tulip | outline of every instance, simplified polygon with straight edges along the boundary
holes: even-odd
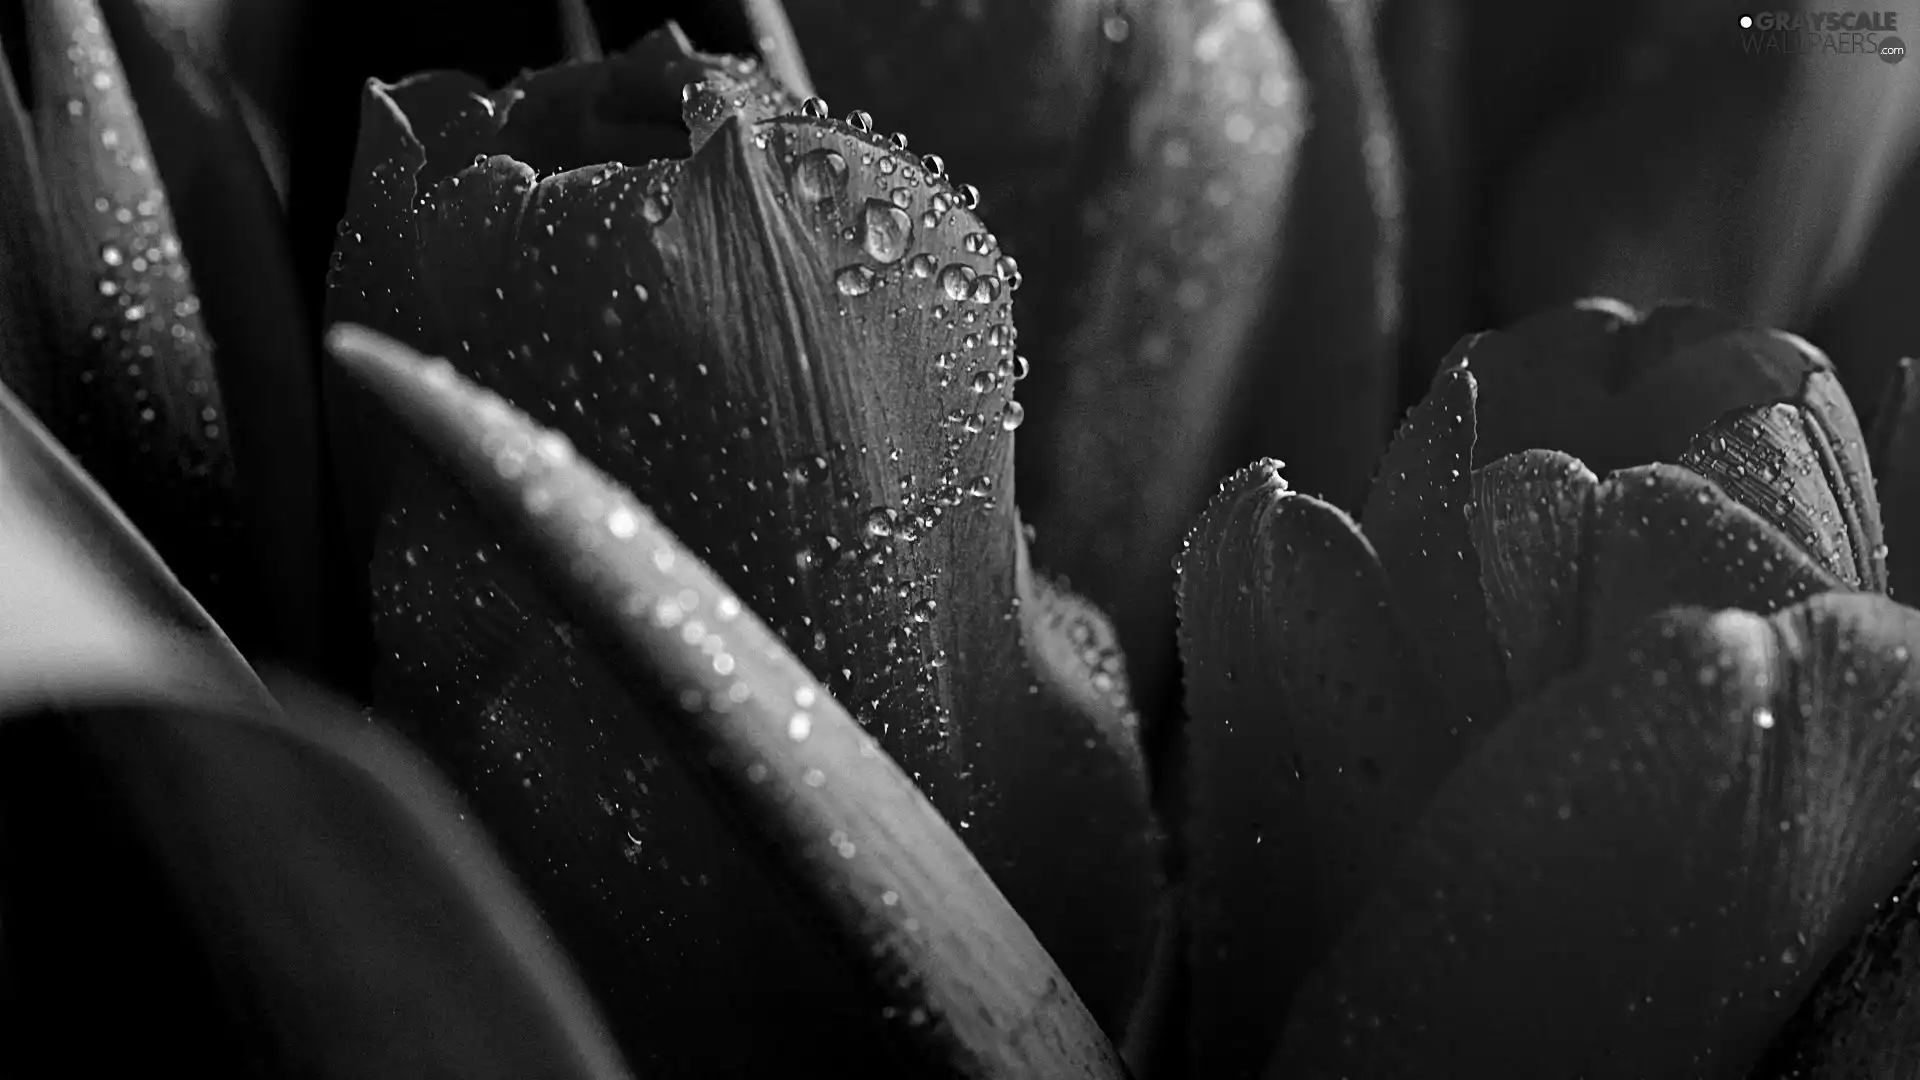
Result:
[[[1355,518],[1263,462],[1235,474],[1192,530],[1177,581],[1188,727],[1154,814],[1121,636],[1156,646],[1151,554],[1185,525],[1192,483],[1247,436],[1225,407],[1264,343],[1249,328],[1269,285],[1295,304],[1340,280],[1321,340],[1359,343],[1329,416],[1383,409],[1381,355],[1393,331],[1398,176],[1366,21],[1327,6],[1281,5],[1299,59],[1258,5],[1191,3],[1102,14],[983,8],[1023,57],[1101,55],[1103,74],[1034,82],[1034,95],[1111,113],[1091,136],[1037,125],[1039,151],[1088,163],[1072,183],[1029,190],[951,103],[950,163],[805,95],[854,69],[810,44],[847,15],[831,5],[748,5],[761,63],[702,53],[671,27],[606,60],[577,4],[562,8],[575,61],[491,87],[452,72],[371,84],[326,299],[335,326],[324,392],[309,377],[271,189],[220,86],[135,7],[48,0],[36,7],[35,123],[0,108],[0,230],[0,461],[0,716],[68,713],[99,785],[132,810],[127,849],[190,932],[141,912],[181,958],[227,1068],[364,1076],[861,1074],[960,1076],[1469,1075],[1878,1074],[1900,1061],[1908,912],[1913,831],[1912,612],[1884,596],[1912,576],[1917,383],[1902,366],[1867,438],[1827,358],[1803,340],[1697,310],[1586,301],[1462,343],[1402,426]],[[172,230],[78,213],[98,189],[177,216],[183,254],[149,258],[130,287],[170,302],[154,320],[95,305],[99,229]],[[356,682],[351,642],[305,640],[338,614],[325,544],[275,547],[298,519],[339,545],[373,601],[371,694],[352,706],[258,668],[280,658]],[[1051,575],[1015,505],[1015,439],[1040,427],[1038,511],[1060,524],[1052,564],[1125,604],[1119,630]],[[101,420],[155,398],[183,370],[222,396],[232,440],[155,408],[167,441],[145,446]],[[1289,265],[1335,247],[1355,221],[1362,253],[1319,282],[1269,283],[1279,224],[1304,212]],[[1117,217],[1023,266],[1006,253],[1085,204],[1170,210]],[[7,926],[51,924],[54,884],[10,874]],[[325,436],[340,491],[263,484],[246,469],[309,469]],[[1026,394],[1013,314],[1016,289],[1051,343]],[[958,163],[972,153],[1011,205],[1006,241]],[[1191,347],[1139,384],[1118,381],[1161,330]],[[1194,421],[1178,452],[1074,457]],[[178,471],[180,445],[212,461],[178,505],[147,490]],[[1373,444],[1364,424],[1312,466],[1351,471]],[[269,570],[223,591],[219,537]],[[268,249],[214,243],[223,211],[257,225]],[[1137,522],[1113,514],[1116,476],[1148,481]],[[1141,260],[1181,286],[1161,296],[1110,273]],[[59,957],[9,937],[9,967],[38,976]],[[135,329],[94,340],[101,310]],[[9,863],[47,849],[6,834]],[[1320,124],[1297,147],[1304,91]],[[1191,175],[1205,204],[1164,199]]]
[[[1915,614],[1884,598],[1886,553],[1865,442],[1827,359],[1803,341],[1683,307],[1638,312],[1597,300],[1464,341],[1399,432],[1358,522],[1323,501],[1290,491],[1272,462],[1230,478],[1192,534],[1182,571],[1182,646],[1188,667],[1193,1075],[1265,1075],[1742,1075],[1865,914],[1908,874],[1920,763],[1909,750]]]

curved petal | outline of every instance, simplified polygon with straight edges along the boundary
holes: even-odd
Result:
[[[1558,451],[1530,450],[1504,457],[1474,471],[1470,525],[1491,627],[1500,646],[1511,695],[1518,701],[1530,697],[1551,680],[1575,667],[1586,652],[1582,592],[1589,574],[1586,555],[1599,481],[1579,460]]]
[[[1920,907],[1920,873],[1915,873],[1880,903],[1872,918],[1825,968],[1816,986],[1777,1035],[1751,1076],[1756,1080],[1838,1080],[1845,1078],[1892,1080],[1911,1068],[1914,1046],[1920,1043],[1920,983],[1913,978],[1914,965],[1920,962],[1920,934],[1915,933],[1916,909]]]
[[[766,115],[783,99],[724,88],[717,72],[683,99],[694,155],[684,162],[586,167],[539,180],[527,165],[498,155],[439,181],[415,222],[428,316],[455,363],[572,438],[648,503],[780,631],[958,827],[1112,1032],[1119,1032],[1140,986],[1156,929],[1157,846],[1120,663],[1088,617],[1061,621],[1028,574],[1010,488],[1013,433],[1019,425],[1009,274],[963,191],[875,135],[815,115]],[[449,741],[477,718],[444,696],[464,675],[415,666],[443,653],[401,618],[381,633],[423,651],[399,659]],[[443,605],[410,574],[388,561],[415,611]]]
[[[1463,365],[1441,371],[1427,396],[1411,410],[1383,459],[1360,520],[1392,584],[1395,603],[1416,635],[1437,682],[1463,723],[1492,722],[1507,711],[1508,689],[1503,659],[1490,621],[1479,561],[1474,555],[1469,509],[1473,497],[1476,426],[1476,379]]]
[[[1464,748],[1461,729],[1435,701],[1432,685],[1393,613],[1386,576],[1351,519],[1325,502],[1289,491],[1273,461],[1252,465],[1228,480],[1193,530],[1180,568],[1181,644],[1186,673],[1186,812],[1190,1075],[1229,1077],[1253,1075],[1271,1051],[1288,998],[1397,849],[1399,837]]]
[[[812,913],[925,1058],[967,1076],[1032,1075],[1098,1078],[1124,1075],[1118,1058],[1047,954],[931,804],[759,619],[741,609],[730,590],[626,491],[579,458],[567,439],[457,376],[449,363],[428,361],[357,329],[334,333],[335,352],[399,413],[493,518],[506,524],[545,581],[606,653],[635,700],[660,711],[662,737],[684,768],[697,771],[790,900]]]
[[[1257,345],[1252,335],[1277,266],[1279,235],[1305,118],[1295,61],[1267,4],[1253,0],[1159,0],[1122,6],[1125,39],[1118,45],[1082,189],[1074,203],[1050,208],[1066,228],[1049,240],[1072,256],[1032,275],[1057,274],[1022,339],[1035,359],[1029,402],[1035,420],[1023,437],[1019,477],[1040,563],[1061,573],[1114,616],[1145,704],[1159,708],[1171,674],[1172,562],[1183,534],[1228,455],[1233,396],[1244,383]],[[1261,411],[1288,407],[1270,399]]]
[[[1251,439],[1239,457],[1265,455],[1289,461],[1300,488],[1352,510],[1365,497],[1371,472],[1388,438],[1399,399],[1398,361],[1401,327],[1405,178],[1374,30],[1377,1],[1279,0],[1273,5],[1300,66],[1306,135],[1300,142],[1279,287],[1269,292],[1271,309],[1253,379]]]
[[[43,354],[42,343],[48,340],[46,298],[36,280],[35,254],[48,248],[52,221],[33,128],[8,63],[0,59],[0,366],[0,378],[35,411],[46,412],[50,379],[57,378],[56,365]]]
[[[61,371],[46,385],[43,418],[57,436],[140,524],[193,592],[225,617],[250,611],[248,575],[234,571],[244,565],[230,432],[212,351],[170,207],[113,44],[92,0],[34,0],[27,7],[35,80],[35,108],[43,172],[62,181],[49,187],[53,247],[38,253],[54,339],[40,346],[62,357]]]
[[[116,792],[128,798],[205,936],[286,1059],[319,1077],[551,1077],[615,1080],[626,1073],[572,975],[483,839],[462,822],[454,797],[403,745],[367,725],[358,714],[293,687],[274,700],[131,524],[9,393],[0,395],[0,631],[0,712],[9,723],[54,709],[84,718],[90,740],[109,762]],[[35,934],[97,931],[56,922],[32,927]],[[9,846],[41,825],[9,821]]]
[[[1827,960],[1906,873],[1920,816],[1919,708],[1920,615],[1875,596],[1826,595],[1771,618],[1684,608],[1657,619],[1625,645],[1530,700],[1449,779],[1404,849],[1403,857],[1299,1001],[1270,1076],[1429,1075],[1743,1076]]]
[[[1478,471],[1471,529],[1493,627],[1507,657],[1516,700],[1617,641],[1655,613],[1674,605],[1734,607],[1768,613],[1818,592],[1845,589],[1845,584],[1760,516],[1703,477],[1675,465],[1650,465],[1618,472],[1602,484],[1574,458],[1557,452],[1532,451],[1498,460]]]
[[[1762,517],[1852,589],[1885,587],[1884,552],[1878,548],[1878,535],[1869,540],[1846,486],[1835,483],[1837,453],[1809,412],[1786,403],[1745,408],[1722,418],[1695,438],[1678,463],[1708,479]]]

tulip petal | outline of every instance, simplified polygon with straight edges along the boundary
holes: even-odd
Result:
[[[191,591],[224,616],[250,611],[240,540],[232,448],[217,371],[172,214],[113,44],[92,0],[32,0],[28,7],[39,143],[54,223],[52,248],[42,251],[39,273],[52,312],[50,348],[65,361],[57,379],[46,387],[45,423],[140,524]]]
[[[399,743],[369,728],[359,716],[303,691],[283,692],[284,712],[132,525],[9,393],[0,392],[0,645],[0,713],[12,721],[57,709],[80,717],[186,898],[288,1060],[316,1077],[622,1077],[626,1073],[545,932],[477,834],[461,822],[451,793]],[[61,1061],[74,1063],[74,1047],[61,1046]],[[9,821],[10,850],[23,827]],[[58,924],[34,932],[80,932]]]
[[[1907,871],[1919,818],[1920,673],[1909,644],[1920,640],[1920,615],[1872,595],[1824,595],[1772,618],[1683,608],[1658,618],[1626,643],[1524,705],[1450,777],[1405,847],[1402,858],[1300,999],[1268,1076],[1742,1076],[1836,950]]]
[[[1468,364],[1478,377],[1479,458],[1485,461],[1530,448],[1558,449],[1582,460],[1598,474],[1654,461],[1676,462],[1695,435],[1731,409],[1794,399],[1825,360],[1799,348],[1798,339],[1747,328],[1706,308],[1658,307],[1644,314],[1615,301],[1594,299],[1539,313],[1501,332],[1477,335],[1456,349],[1458,361]]]
[[[568,441],[453,372],[363,331],[338,331],[332,342],[345,363],[393,406],[495,520],[506,525],[566,608],[600,644],[637,701],[661,710],[663,733],[684,767],[700,774],[789,894],[822,920],[849,960],[897,1010],[908,1037],[931,1059],[963,1075],[1121,1076],[1119,1060],[1059,971],[933,806],[755,615],[727,607],[734,594],[621,487],[578,458]],[[809,722],[795,736],[794,707],[810,709]],[[691,611],[716,613],[694,635]],[[724,145],[742,154],[743,141],[726,136]]]
[[[1852,589],[1863,588],[1872,551],[1855,549],[1859,529],[1827,470],[1834,460],[1832,448],[1807,412],[1785,403],[1745,408],[1722,418],[1695,438],[1678,463],[1711,481],[1777,529]]]
[[[1141,983],[1156,930],[1157,842],[1136,749],[1127,749],[1133,711],[1122,687],[1077,697],[1050,671],[1046,601],[1019,569],[1022,542],[1010,492],[1013,431],[1021,424],[1008,283],[984,228],[948,183],[870,134],[815,117],[788,116],[752,125],[736,117],[702,140],[713,106],[711,84],[684,101],[697,150],[689,161],[576,169],[537,181],[528,165],[497,155],[441,181],[417,223],[428,308],[455,364],[566,433],[651,505],[773,623],[953,820],[1113,1032],[1120,1030]]]
[[[1399,837],[1462,751],[1461,732],[1434,703],[1432,689],[1394,616],[1385,576],[1363,536],[1344,513],[1317,499],[1289,491],[1274,461],[1251,465],[1228,480],[1195,527],[1181,565],[1181,645],[1187,681],[1187,852],[1190,1075],[1236,1077],[1257,1073],[1279,1035],[1274,1025],[1298,983],[1395,853]]]
[[[1676,605],[1743,609],[1767,614],[1817,593],[1845,589],[1846,585],[1759,516],[1707,480],[1679,466],[1655,464],[1618,472],[1601,486],[1595,505],[1587,555],[1591,577],[1581,590],[1587,601],[1585,636],[1590,655],[1600,655],[1657,612]]]
[[[1472,541],[1469,507],[1473,499],[1476,380],[1464,366],[1452,366],[1438,374],[1428,395],[1411,410],[1382,461],[1360,521],[1390,581],[1396,605],[1414,633],[1438,685],[1465,722],[1491,722],[1506,711],[1508,692],[1502,655],[1489,619],[1488,603]]]
[[[1303,125],[1301,93],[1293,57],[1267,4],[1245,0],[1183,0],[1128,7],[1127,35],[1109,70],[1108,99],[1086,168],[1100,180],[1082,194],[1075,232],[1052,239],[1076,255],[1056,283],[1071,299],[1044,301],[1031,337],[1035,362],[1030,404],[1036,417],[1020,457],[1020,486],[1037,533],[1036,557],[1114,615],[1144,702],[1157,705],[1171,674],[1172,558],[1227,454],[1231,400],[1246,373],[1255,322],[1277,266],[1278,236]]]
[[[1893,1080],[1911,1069],[1914,1047],[1920,1043],[1920,985],[1911,976],[1920,958],[1920,934],[1915,933],[1916,909],[1920,909],[1920,873],[1915,873],[1879,905],[1874,915],[1825,968],[1817,985],[1775,1037],[1763,1058],[1750,1074],[1753,1080]]]
[[[1530,450],[1504,457],[1474,471],[1474,488],[1469,520],[1491,626],[1498,640],[1512,697],[1523,701],[1558,676],[1576,666],[1584,654],[1583,589],[1587,543],[1599,481],[1580,461],[1558,451]]]
[[[390,84],[369,79],[362,96],[353,178],[327,276],[326,323],[351,322],[378,327],[430,352],[445,352],[422,292],[414,213],[423,185],[471,162],[481,141],[496,129],[494,109],[483,82],[461,73],[428,73]],[[321,365],[328,440],[340,502],[343,557],[351,567],[365,566],[371,558],[373,537],[392,482],[395,463],[404,459],[406,442],[367,393],[331,365]]]
[[[1920,597],[1920,382],[1913,359],[1902,359],[1896,366],[1876,413],[1872,440],[1875,475],[1879,477],[1879,493],[1890,539],[1887,558],[1890,593],[1901,599],[1902,590],[1910,597]]]
[[[1305,91],[1293,106],[1310,118],[1299,149],[1279,288],[1271,293],[1272,317],[1259,339],[1269,342],[1254,377],[1255,428],[1241,456],[1266,455],[1289,461],[1300,488],[1352,510],[1366,497],[1369,478],[1391,433],[1399,396],[1398,369],[1404,236],[1402,165],[1373,29],[1379,3],[1326,0],[1279,0],[1273,6],[1299,60]]]
[[[226,86],[195,66],[167,41],[156,12],[128,0],[103,0],[102,9],[139,108],[202,304],[202,318],[211,342],[237,475],[239,503],[253,556],[254,601],[244,613],[228,614],[224,620],[253,657],[276,657],[321,671],[321,634],[331,629],[322,616],[325,563],[316,367],[282,210],[234,98]]]

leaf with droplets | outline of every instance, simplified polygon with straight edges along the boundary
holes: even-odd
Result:
[[[166,196],[112,42],[92,0],[33,0],[28,5],[29,41],[34,55],[35,117],[44,174],[60,179],[48,191],[53,218],[50,248],[39,253],[53,339],[44,345],[64,361],[57,377],[44,386],[44,421],[140,524],[192,592],[221,614],[249,610],[240,554],[233,456],[211,347]]]
[[[1579,460],[1558,451],[1530,450],[1498,459],[1474,471],[1469,521],[1490,623],[1502,653],[1509,690],[1514,700],[1525,700],[1552,679],[1573,668],[1584,654],[1583,598],[1584,560],[1598,480]]]
[[[1030,327],[1035,363],[1030,405],[1036,418],[1020,454],[1020,482],[1040,564],[1070,575],[1076,587],[1113,614],[1144,701],[1158,707],[1171,673],[1172,585],[1169,568],[1184,531],[1226,458],[1232,397],[1245,376],[1253,329],[1277,261],[1278,237],[1304,119],[1295,61],[1267,4],[1254,0],[1182,0],[1122,5],[1126,39],[1117,46],[1087,166],[1092,179],[1078,197],[1078,214],[1052,209],[1067,227],[1051,241],[1074,256],[1055,263],[1053,289]]]
[[[614,667],[585,647],[584,631],[549,600],[517,551],[501,544],[473,504],[424,462],[401,469],[372,572],[376,587],[376,642],[387,659],[374,671],[373,698],[456,776],[600,1000],[617,1004],[616,1024],[630,1058],[647,1076],[753,1075],[776,1062],[799,1073],[879,1078],[897,1072],[902,1051],[895,1026],[882,1020],[882,1007],[838,959],[706,802],[691,771],[673,755],[662,726],[670,712],[627,694]],[[695,592],[672,595],[652,614],[688,634],[723,633],[741,606],[728,596],[702,608]],[[812,733],[813,690],[775,720],[791,735]]]
[[[1299,982],[1396,850],[1398,838],[1464,747],[1407,641],[1373,551],[1346,514],[1317,499],[1288,491],[1275,462],[1251,465],[1228,480],[1193,530],[1180,570],[1181,644],[1187,687],[1186,757],[1190,1011],[1189,1066],[1192,1075],[1234,1077],[1256,1074],[1279,1035],[1274,1026]]]
[[[625,1075],[587,1001],[482,838],[460,822],[452,794],[402,744],[368,727],[358,715],[296,688],[282,690],[278,705],[131,524],[8,392],[0,395],[0,712],[11,722],[57,710],[82,718],[186,899],[288,1058],[319,1077],[548,1077],[613,1080]]]
[[[413,220],[427,320],[456,365],[567,435],[650,505],[763,615],[967,835],[972,847],[1117,1036],[1138,993],[1156,930],[1158,854],[1121,663],[1092,617],[1060,620],[1028,574],[1010,490],[1013,434],[1022,422],[1010,297],[1018,274],[969,207],[976,195],[867,131],[804,113],[751,122],[780,99],[732,87],[739,70],[726,64],[676,100],[686,117],[693,157],[638,166],[589,165],[539,179],[527,163],[496,153],[432,183]],[[426,631],[383,612],[383,640],[402,666],[441,653]],[[448,738],[481,718],[440,697],[431,729]],[[397,601],[437,609],[422,580],[396,567]],[[430,698],[465,675],[412,667],[406,677]],[[1077,632],[1100,639],[1096,665],[1055,663],[1089,649]],[[544,714],[545,704],[526,696],[515,707]]]
[[[280,658],[312,670],[338,666],[343,658],[321,658],[321,636],[339,632],[321,612],[332,568],[326,565],[315,360],[281,207],[228,84],[193,62],[153,10],[131,0],[102,0],[102,14],[115,41],[178,231],[183,256],[190,264],[220,391],[236,474],[237,505],[253,562],[245,609],[217,613],[251,656]]]
[[[660,709],[664,736],[687,767],[698,772],[792,895],[822,919],[850,961],[898,1008],[921,1010],[905,1019],[911,1035],[929,1059],[964,1076],[1119,1077],[1119,1060],[1047,954],[927,800],[755,615],[743,611],[696,636],[684,610],[719,610],[732,592],[623,489],[576,456],[569,442],[458,375],[364,331],[338,330],[331,340],[341,359],[399,413],[497,521],[512,530],[546,582],[611,659],[636,700]],[[812,692],[812,713],[802,737],[794,738],[791,707],[802,690]]]
[[[1908,871],[1913,837],[1920,826],[1920,758],[1915,757],[1920,615],[1872,595],[1827,594],[1767,619],[1737,611],[1674,610],[1523,706],[1449,778],[1406,845],[1400,861],[1299,1000],[1268,1076],[1407,1075],[1743,1076],[1828,959]]]
[[[1474,485],[1476,386],[1473,373],[1457,365],[1440,372],[1427,396],[1411,410],[1381,463],[1360,521],[1392,585],[1394,598],[1430,664],[1437,687],[1449,700],[1462,722],[1491,722],[1505,712],[1509,696],[1503,660],[1489,617],[1480,564],[1473,551],[1469,511]]]
[[[1239,458],[1261,454],[1289,461],[1299,488],[1352,510],[1362,504],[1374,466],[1388,441],[1397,404],[1404,232],[1404,176],[1375,33],[1376,0],[1279,0],[1272,5],[1299,59],[1301,74],[1293,106],[1307,121],[1285,234],[1283,270],[1267,304],[1271,313],[1257,340],[1267,343],[1254,361],[1251,426]]]

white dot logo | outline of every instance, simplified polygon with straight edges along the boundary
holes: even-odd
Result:
[[[1754,21],[1752,16],[1744,15],[1739,18],[1739,25],[1744,29],[1748,29],[1752,28]]]

